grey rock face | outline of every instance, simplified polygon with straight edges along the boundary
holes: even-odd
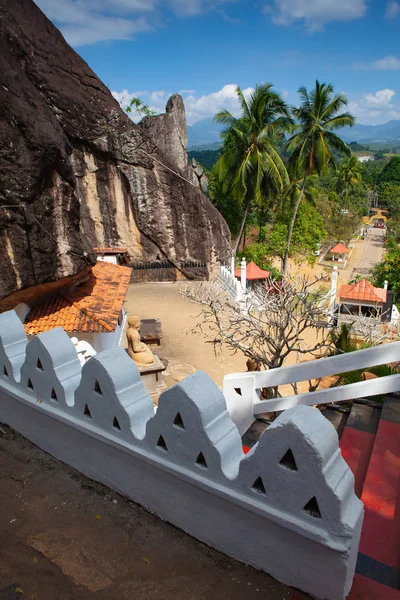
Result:
[[[31,0],[0,0],[0,204],[8,208],[0,208],[0,250],[3,257],[0,280],[0,299],[17,290],[76,274],[96,260],[91,248],[98,246],[126,246],[131,260],[168,259],[176,263],[182,260],[199,260],[214,266],[218,261],[227,261],[230,253],[230,235],[226,223],[203,192],[204,186],[186,156],[187,135],[183,102],[178,94],[168,101],[165,115],[145,118],[138,126],[131,122],[107,89],[81,58],[69,47],[60,33]]]

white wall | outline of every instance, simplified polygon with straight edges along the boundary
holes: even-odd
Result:
[[[223,395],[211,379],[202,372],[195,373],[162,394],[156,414],[142,383],[138,369],[122,348],[107,350],[91,358],[82,369],[71,341],[61,327],[37,336],[28,343],[22,324],[14,312],[0,314],[0,419],[45,450],[88,476],[122,493],[196,538],[234,558],[269,573],[277,579],[321,599],[344,600],[350,589],[354,572],[364,508],[354,493],[354,477],[340,453],[335,428],[315,409],[304,405],[285,411],[264,433],[249,453],[244,455],[238,430],[228,414]],[[293,455],[296,467],[284,460],[289,449]]]
[[[108,262],[114,264],[118,264],[117,255],[97,255],[97,261]]]

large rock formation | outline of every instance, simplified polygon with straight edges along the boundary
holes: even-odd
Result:
[[[198,260],[214,266],[218,260],[226,261],[230,253],[229,232],[225,222],[201,190],[200,175],[188,162],[186,154],[186,124],[182,99],[176,95],[168,101],[166,115],[145,118],[138,126],[131,122],[107,89],[86,64],[67,44],[60,33],[31,0],[0,0],[0,203],[4,208],[0,208],[0,248],[2,259],[0,283],[0,298],[27,287],[75,275],[94,262],[93,246],[126,246],[131,260]]]

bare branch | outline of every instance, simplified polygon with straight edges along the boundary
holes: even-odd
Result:
[[[279,281],[269,279],[260,292],[241,303],[233,300],[229,294],[222,289],[218,282],[205,282],[186,288],[182,293],[191,301],[201,306],[202,311],[198,322],[192,331],[202,333],[208,342],[213,343],[215,351],[223,345],[235,352],[240,351],[247,357],[261,364],[265,370],[280,367],[292,352],[304,355],[321,356],[323,352],[330,344],[328,337],[327,320],[329,300],[319,289],[318,284],[326,279],[325,275],[311,279],[303,275]],[[297,385],[293,388],[297,393]]]

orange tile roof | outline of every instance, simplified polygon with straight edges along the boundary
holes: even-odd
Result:
[[[96,254],[120,254],[127,253],[127,249],[123,247],[114,247],[116,248],[110,247],[95,247],[93,249]]]
[[[331,254],[332,253],[345,254],[349,253],[349,249],[341,243],[338,243],[337,245],[330,249]]]
[[[340,287],[339,294],[340,300],[354,300],[375,302],[382,303],[386,302],[387,293],[385,289],[374,287],[368,280],[363,279],[353,284],[345,284]]]
[[[67,332],[79,332],[102,333],[110,332],[116,329],[130,279],[132,268],[116,265],[105,262],[98,262],[93,267],[86,281],[72,291],[65,289],[57,294],[47,298],[32,308],[25,319],[24,327],[27,334],[35,335],[54,328],[60,326]]]
[[[247,264],[246,273],[246,280],[251,280],[264,279],[269,278],[270,272],[262,269],[256,265],[252,260],[251,262]],[[241,267],[235,268],[235,277],[241,277]]]

